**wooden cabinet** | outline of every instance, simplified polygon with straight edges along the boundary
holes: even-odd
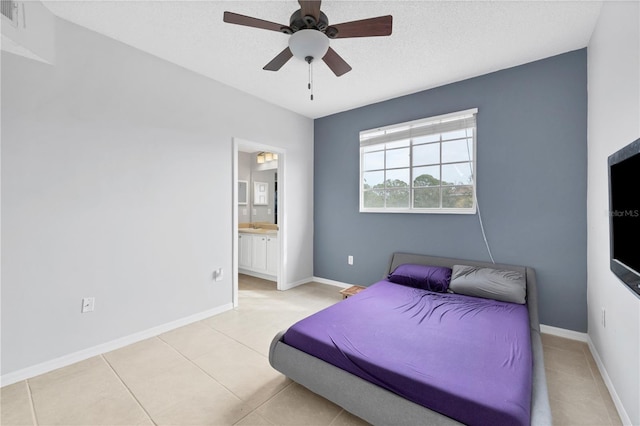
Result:
[[[278,239],[277,235],[263,234],[238,233],[238,266],[239,272],[262,278],[275,280],[277,277],[279,258],[279,248]]]

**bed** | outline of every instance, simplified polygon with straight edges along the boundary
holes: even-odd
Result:
[[[518,424],[547,425],[552,424],[545,377],[537,307],[535,270],[525,267],[394,252],[388,270],[389,276],[360,293],[302,320],[276,335],[270,347],[269,360],[274,368],[301,385],[341,406],[346,410],[373,424],[388,425]],[[422,289],[398,279],[399,272],[415,265],[454,268],[457,284],[464,280],[463,268],[518,275],[522,280],[522,303],[512,303],[488,297]]]

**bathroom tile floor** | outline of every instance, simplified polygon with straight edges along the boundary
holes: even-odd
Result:
[[[269,345],[274,335],[299,319],[341,300],[338,288],[318,283],[309,283],[285,292],[277,291],[273,282],[241,275],[238,308],[131,345],[30,379],[1,388],[1,425],[313,425],[367,425],[364,421],[291,381],[270,367],[267,359]],[[543,335],[546,371],[553,417],[555,425],[620,425],[621,421],[586,344],[549,335]]]

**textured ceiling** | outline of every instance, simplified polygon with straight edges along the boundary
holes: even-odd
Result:
[[[308,65],[294,57],[278,72],[263,71],[262,67],[287,46],[288,36],[280,33],[223,23],[223,11],[230,11],[288,25],[289,16],[300,7],[295,1],[44,1],[51,11],[58,16],[270,102],[308,117],[315,118],[518,65],[587,46],[601,7],[601,1],[361,1],[327,0],[322,3],[322,10],[333,24],[389,14],[393,15],[393,34],[388,37],[341,39],[332,40],[331,45],[354,69],[338,78],[321,61],[314,65],[314,100],[310,101],[307,87]]]

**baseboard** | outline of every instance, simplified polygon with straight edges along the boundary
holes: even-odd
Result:
[[[542,333],[548,334],[569,339],[576,340],[587,343],[588,339],[588,335],[585,333],[578,332],[571,330],[541,324],[540,327]]]
[[[270,281],[277,281],[277,276],[259,272],[239,268],[238,273],[247,275],[263,279]]]
[[[614,386],[600,357],[590,337],[587,334],[587,344],[594,359],[605,384],[610,394],[621,420],[624,425],[631,425],[632,423],[630,418],[625,409],[619,396],[616,391]]]
[[[314,276],[312,279],[315,283],[316,282],[323,284],[326,284],[342,288],[347,288],[352,286],[354,284],[349,284],[337,281],[336,281]]]
[[[284,286],[283,290],[288,290],[293,288],[310,282],[314,280],[313,277],[308,277],[301,280],[295,281],[296,282],[285,283],[285,288]]]
[[[630,418],[626,412],[600,357],[589,335],[588,334],[541,324],[541,332],[552,335],[569,339],[576,340],[587,343],[594,360],[612,398],[621,420],[624,425],[632,425]]]
[[[286,287],[282,290],[287,290],[291,289],[300,285],[306,284],[310,282],[315,282],[323,284],[327,284],[341,288],[347,288],[353,285],[341,282],[313,276],[314,277],[310,277],[290,283],[287,283]]]
[[[232,302],[224,305],[148,329],[79,351],[0,376],[0,380],[1,386],[6,386],[27,379],[91,358],[158,335],[169,331],[204,319],[224,312],[233,309]]]

